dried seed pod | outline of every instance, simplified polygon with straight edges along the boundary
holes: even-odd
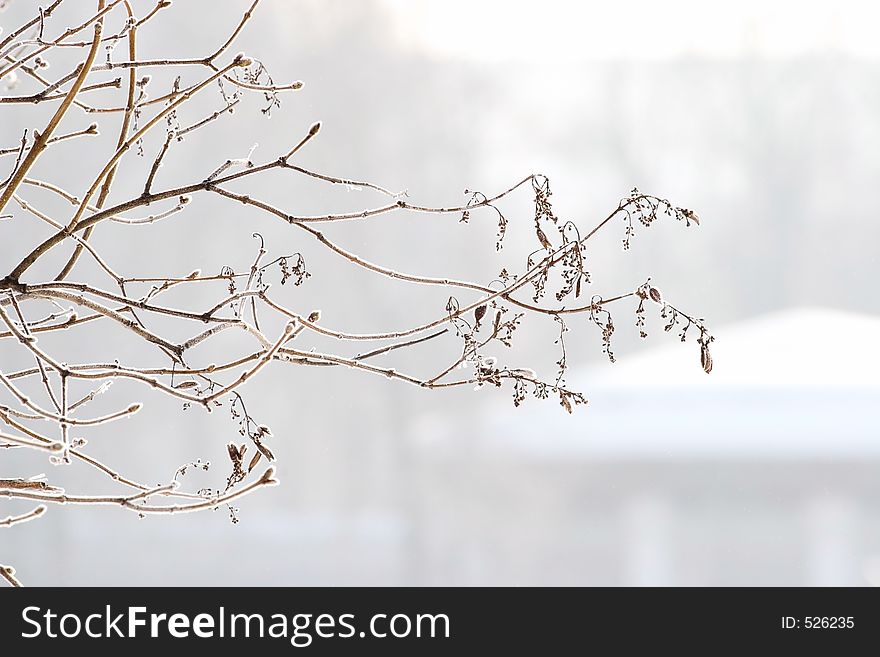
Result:
[[[257,451],[254,455],[248,466],[247,472],[250,473],[259,462],[261,460],[262,456],[261,452]]]
[[[484,304],[474,309],[474,314],[476,325],[479,326],[481,322],[487,311],[487,306],[488,305]]]
[[[553,249],[552,245],[546,235],[540,227],[541,226],[536,226],[536,233],[537,237],[543,248],[547,249],[548,251],[552,251]]]
[[[560,394],[560,403],[566,411],[570,414],[572,413],[572,408],[571,403],[568,399],[564,394]]]
[[[655,287],[651,287],[649,291],[649,295],[652,301],[656,303],[662,303],[662,295],[660,291]]]
[[[691,210],[686,208],[681,208],[681,211],[687,221],[691,221],[695,224],[699,226],[700,224],[700,219],[698,215]]]
[[[267,447],[259,440],[254,440],[254,443],[258,451],[264,456],[271,462],[275,462],[275,457],[272,451]]]
[[[707,344],[701,344],[701,364],[703,369],[707,374],[711,373],[713,366],[713,361]]]

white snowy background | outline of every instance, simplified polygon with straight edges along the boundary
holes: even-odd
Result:
[[[706,318],[716,337],[713,375],[701,372],[696,344],[681,344],[654,317],[645,343],[637,339],[631,307],[619,307],[615,366],[603,359],[599,331],[585,319],[572,321],[567,339],[571,386],[586,392],[591,404],[569,416],[552,400],[513,407],[508,390],[429,392],[333,368],[271,368],[245,388],[252,415],[272,427],[282,485],[241,501],[238,525],[222,512],[143,520],[116,508],[51,508],[46,517],[0,534],[0,555],[28,584],[190,585],[497,584],[880,585],[880,350],[879,225],[873,193],[880,173],[880,47],[874,33],[879,13],[873,3],[740,2],[509,2],[433,0],[266,0],[236,47],[262,59],[277,81],[305,81],[267,121],[259,97],[243,103],[231,123],[210,126],[171,155],[158,178],[165,182],[200,179],[229,157],[275,158],[319,118],[324,129],[299,157],[303,166],[406,190],[424,204],[459,204],[464,188],[494,192],[535,171],[551,177],[557,213],[590,227],[635,186],[697,211],[703,226],[688,230],[674,222],[639,231],[629,252],[620,251],[623,224],[610,225],[591,251],[594,294],[627,292],[650,276],[675,305]],[[314,276],[282,299],[305,312],[319,307],[333,325],[366,332],[404,326],[442,311],[446,296],[363,274],[268,218],[200,196],[186,214],[148,230],[112,229],[96,233],[95,242],[131,271],[247,268],[254,254],[253,230],[263,232],[276,255],[302,250]],[[491,280],[502,266],[521,266],[530,236],[530,201],[526,193],[506,205],[512,228],[505,251],[495,255],[493,216],[476,213],[467,227],[453,217],[395,216],[376,222],[332,227],[332,236],[367,257],[409,271]],[[225,476],[225,443],[238,435],[227,414],[205,415],[120,383],[118,393],[135,394],[148,405],[136,418],[95,434],[91,445],[120,469],[147,480],[167,480],[179,464],[201,458],[217,465],[208,473],[190,473],[192,486],[215,485]],[[212,51],[249,2],[177,2],[140,40],[145,57],[173,49],[184,57]],[[370,206],[378,200],[366,191],[335,190],[288,178],[265,180],[251,189],[301,213]],[[89,148],[57,147],[58,182],[81,193],[115,139],[111,123]],[[553,377],[555,325],[537,323],[524,330],[517,359]],[[0,272],[8,268],[46,229],[24,215],[0,224]],[[14,105],[0,112],[0,147],[16,144],[22,127],[43,124],[47,108]],[[110,330],[96,333],[67,359],[144,355]],[[46,464],[34,465],[73,491],[101,492],[102,480]],[[415,369],[456,353],[457,343],[438,341],[397,361]],[[32,14],[38,3],[14,0],[0,17],[4,33]],[[217,109],[221,99],[212,92],[193,101],[193,119]],[[144,179],[121,177],[117,193],[138,190]],[[21,474],[5,454],[0,454],[0,475]],[[73,127],[92,119],[71,113]]]

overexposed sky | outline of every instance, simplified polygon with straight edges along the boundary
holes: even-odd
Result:
[[[557,0],[382,0],[392,11],[395,31],[402,44],[444,56],[491,61],[531,60],[543,58],[586,60],[630,58],[649,59],[686,56],[739,57],[743,56],[784,57],[834,52],[866,58],[880,58],[880,41],[875,34],[880,21],[880,3],[857,0],[839,0],[819,3],[813,0],[742,0],[726,3],[697,0],[626,0],[578,2]]]

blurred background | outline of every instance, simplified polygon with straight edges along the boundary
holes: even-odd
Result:
[[[715,336],[713,374],[703,374],[695,342],[680,343],[650,308],[647,341],[638,340],[633,303],[614,306],[616,365],[601,353],[601,332],[585,317],[572,317],[566,339],[569,384],[591,400],[569,417],[553,399],[513,406],[509,389],[427,391],[353,371],[273,365],[244,389],[250,414],[271,427],[281,485],[241,500],[236,525],[225,511],[144,519],[115,508],[53,507],[44,519],[1,532],[0,558],[33,585],[880,585],[880,342],[880,230],[872,190],[880,174],[880,44],[873,33],[879,14],[874,3],[742,2],[727,6],[694,1],[597,3],[435,0],[264,0],[235,47],[263,61],[276,82],[305,81],[266,117],[259,93],[171,150],[156,180],[160,188],[202,179],[228,158],[275,159],[320,119],[323,131],[296,158],[304,167],[407,191],[416,204],[455,205],[467,200],[464,189],[495,193],[533,172],[550,177],[556,213],[589,231],[635,186],[699,213],[699,229],[668,220],[637,231],[631,250],[622,252],[623,223],[615,220],[590,242],[591,295],[629,292],[650,277],[674,305],[706,319]],[[304,314],[319,307],[326,325],[357,332],[396,330],[442,314],[448,294],[365,273],[273,218],[201,194],[185,213],[149,227],[106,226],[92,242],[129,275],[215,273],[224,265],[247,271],[259,245],[251,233],[263,234],[272,257],[301,251],[313,276],[301,287],[272,285],[280,301]],[[396,214],[372,221],[326,226],[326,235],[366,258],[404,271],[490,282],[503,267],[519,272],[534,244],[532,197],[527,190],[503,201],[510,228],[504,249],[496,254],[493,211],[474,212],[468,225],[451,216]],[[226,408],[210,415],[118,382],[91,410],[114,409],[134,396],[148,405],[134,418],[88,434],[93,453],[132,477],[165,483],[184,462],[211,461],[210,471],[190,469],[182,481],[191,488],[223,485],[227,471],[226,442],[240,438]],[[250,2],[177,2],[139,33],[140,56],[204,56],[222,43]],[[238,188],[302,214],[363,209],[385,202],[367,189],[340,189],[275,173]],[[119,117],[102,117],[102,137],[55,146],[34,173],[81,195],[114,147]],[[155,354],[110,325],[44,339],[40,344],[67,361],[156,362]],[[555,379],[558,325],[528,318],[511,350],[492,354]],[[0,477],[45,473],[70,492],[107,493],[110,484],[77,466],[53,467],[38,455],[0,453]],[[7,270],[52,229],[14,207],[14,220],[0,222],[0,270]],[[424,375],[444,369],[461,347],[446,336],[380,362]],[[16,146],[24,127],[41,127],[53,107],[3,105],[0,147]],[[112,198],[137,195],[163,133],[126,158]],[[12,0],[0,16],[4,35],[33,15],[38,3]],[[53,35],[87,15],[86,3],[66,3],[45,28]],[[186,106],[185,125],[224,106],[213,89]],[[30,188],[22,196],[66,219],[71,206]],[[27,354],[7,341],[0,354],[3,371],[28,366]],[[201,71],[156,72],[149,91],[161,96],[178,73],[193,82]],[[22,78],[0,82],[2,95],[37,91]],[[84,257],[72,279],[99,281],[101,273]],[[76,60],[50,56],[52,80],[71,69]],[[95,116],[71,110],[64,126],[82,129]],[[196,307],[212,305],[225,291],[222,285],[193,300]],[[199,352],[247,348],[240,335]],[[123,92],[93,92],[94,104],[119,102]],[[58,263],[34,266],[32,280],[51,273]],[[135,0],[135,12],[144,16],[155,3]],[[28,508],[4,502],[0,517]],[[343,349],[314,339],[307,346]],[[4,178],[13,158],[0,158]]]

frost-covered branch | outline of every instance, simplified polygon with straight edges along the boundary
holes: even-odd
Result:
[[[13,354],[28,358],[16,371],[0,365],[0,466],[11,455],[26,449],[60,467],[86,467],[99,473],[110,490],[99,495],[67,493],[47,478],[0,478],[0,498],[40,504],[29,511],[0,519],[4,529],[44,516],[47,505],[111,505],[143,515],[181,513],[226,507],[237,522],[235,500],[276,482],[272,430],[249,413],[247,383],[274,367],[282,377],[298,368],[331,367],[435,391],[468,387],[508,388],[517,407],[529,396],[554,399],[569,413],[587,398],[566,383],[570,347],[565,335],[576,320],[600,329],[602,350],[614,361],[612,309],[634,307],[636,329],[646,338],[644,317],[651,305],[682,341],[694,335],[704,371],[712,371],[711,336],[702,319],[671,305],[650,281],[604,295],[586,293],[593,282],[587,264],[593,236],[618,221],[623,227],[623,248],[627,249],[637,230],[665,217],[691,227],[700,221],[696,213],[635,189],[605,216],[583,226],[555,214],[549,178],[533,173],[492,194],[467,189],[464,201],[432,206],[380,184],[308,169],[297,163],[301,152],[320,143],[321,122],[305,126],[266,158],[255,161],[253,152],[226,153],[220,161],[190,162],[191,178],[165,181],[162,166],[176,157],[178,142],[238,120],[242,97],[252,92],[265,100],[264,115],[278,108],[285,93],[303,87],[301,81],[276,82],[260,60],[231,50],[260,4],[255,0],[204,57],[182,57],[171,51],[150,60],[138,54],[139,34],[172,3],[160,0],[138,17],[127,0],[100,0],[76,5],[82,16],[71,27],[55,25],[57,0],[0,41],[0,77],[17,73],[33,87],[0,96],[0,112],[27,103],[54,109],[47,124],[15,126],[16,143],[0,145],[0,227],[36,222],[51,228],[51,235],[32,244],[12,228],[0,266],[0,364]],[[169,227],[196,213],[197,199],[210,196],[252,215],[254,224],[280,221],[286,230],[365,275],[408,284],[426,292],[440,290],[447,302],[421,316],[367,334],[281,293],[309,283],[312,276],[303,253],[291,253],[250,230],[256,242],[225,254],[234,265],[203,273],[198,248],[190,249],[187,269],[133,275],[114,248],[99,247],[92,235],[112,223],[135,236],[160,222]],[[209,469],[207,460],[184,465],[158,485],[143,483],[94,456],[85,435],[95,426],[118,427],[157,396],[175,399],[182,407],[227,413],[243,442],[219,445],[228,459],[225,480],[212,488],[184,490],[180,483],[189,468]],[[507,256],[507,267],[480,280],[428,275],[363,258],[343,237],[327,237],[331,226],[362,222],[381,233],[400,214],[454,226],[488,220],[497,230],[490,252],[502,252],[510,226],[523,227],[534,235],[529,254]],[[357,209],[314,215],[248,192],[248,183],[269,173],[312,180],[329,191],[357,189],[376,198]],[[62,173],[72,160],[59,152],[83,144],[106,128],[116,144],[88,174],[88,186],[77,194],[61,186]],[[143,363],[124,362],[110,340],[96,362],[82,362],[79,335],[100,326],[146,345]],[[543,321],[554,330],[551,367],[518,362],[512,347],[522,323]],[[235,329],[248,344],[207,361],[201,348]],[[50,59],[77,58],[54,82],[43,75]],[[213,112],[196,111],[191,99],[217,91]],[[154,74],[165,71],[178,75],[170,89],[155,90]],[[408,355],[419,349],[433,358],[429,367],[420,369]],[[143,398],[124,397],[121,379],[137,383]],[[21,585],[12,568],[0,565],[0,577],[12,586]],[[93,412],[99,396],[114,400],[111,412]],[[116,97],[105,107],[90,103],[98,95]],[[132,167],[133,153],[144,154],[146,166]],[[511,207],[525,200],[531,206],[526,216]],[[198,295],[165,294],[171,290],[198,289]],[[83,124],[83,117],[100,116],[102,122]],[[333,349],[320,346],[321,338],[332,338]],[[37,195],[50,195],[55,205],[44,204]],[[120,188],[139,190],[136,195],[118,193]],[[86,272],[80,259],[97,265]],[[198,303],[165,301],[198,298]],[[96,56],[106,46],[106,61]]]

